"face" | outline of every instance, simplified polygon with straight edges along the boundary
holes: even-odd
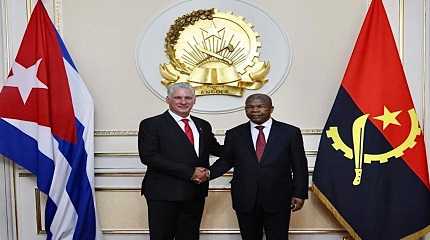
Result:
[[[253,122],[257,124],[261,124],[269,120],[273,111],[273,106],[265,102],[260,99],[252,99],[248,101],[247,101],[245,105],[245,111],[248,118]]]
[[[178,88],[170,95],[172,96],[167,96],[166,101],[168,104],[171,111],[182,117],[187,117],[190,113],[192,108],[195,103],[196,99],[194,95],[193,94],[192,90],[184,88]]]

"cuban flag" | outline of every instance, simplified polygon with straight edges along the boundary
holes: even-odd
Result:
[[[100,239],[101,235],[97,227],[94,187],[94,168],[93,139],[94,111],[92,98],[84,83],[81,79],[73,62],[61,38],[50,19],[43,3],[39,0],[34,9],[26,30],[14,63],[0,93],[0,154],[22,166],[37,177],[37,187],[48,196],[45,213],[45,226],[47,234],[47,239],[72,239],[77,240],[92,239]]]

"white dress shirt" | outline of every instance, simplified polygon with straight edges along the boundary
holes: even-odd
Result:
[[[254,127],[259,126],[264,126],[263,131],[265,137],[266,143],[267,143],[273,120],[271,118],[265,122],[261,124],[255,124],[254,122],[250,121],[250,127],[254,149],[256,149],[256,143],[259,132],[259,130]]]
[[[193,134],[194,144],[194,148],[197,155],[198,157],[199,155],[199,132],[195,124],[191,118],[190,115],[186,117],[185,118],[178,115],[170,110],[169,109],[169,114],[173,117],[176,122],[185,133],[185,124],[182,120],[181,122],[182,119],[187,119],[189,120],[189,124]]]

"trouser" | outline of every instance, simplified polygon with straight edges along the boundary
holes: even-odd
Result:
[[[199,240],[199,232],[202,215],[204,207],[205,199],[201,199],[186,201],[161,201],[149,200],[147,201],[148,209],[149,227],[151,240]]]

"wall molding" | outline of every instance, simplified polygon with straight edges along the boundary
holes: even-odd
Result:
[[[102,151],[104,152],[96,152],[94,153],[95,157],[139,157],[139,153],[137,152],[108,152]],[[306,156],[315,156],[317,155],[317,151],[313,150],[308,150],[306,151],[305,152]]]
[[[137,136],[138,134],[138,130],[95,130],[94,132],[94,136],[97,137],[121,137],[125,136],[129,137],[132,136]],[[311,129],[301,129],[302,134],[305,135],[321,135],[323,129],[313,129],[309,128]],[[215,136],[224,136],[227,129],[216,129],[212,132],[214,132]]]
[[[346,230],[340,228],[335,227],[331,228],[293,228],[288,232],[292,235],[309,234],[331,234],[335,233],[342,234],[347,234]],[[42,223],[42,214],[42,196],[40,191],[36,187],[34,190],[35,194],[36,220],[36,224],[37,234],[46,234],[46,231]],[[131,229],[121,228],[117,229],[107,228],[103,228],[102,231],[105,234],[149,234],[149,228],[137,229]],[[239,229],[234,229],[228,228],[224,229],[210,228],[202,228],[200,231],[201,234],[240,234]],[[141,192],[140,188],[120,188],[100,187],[96,188],[96,192],[104,191],[105,192]],[[209,192],[230,192],[229,187],[224,189],[209,189]],[[312,191],[310,187],[308,191]]]
[[[415,89],[414,93],[418,94],[419,103],[417,107],[422,113],[420,119],[427,141],[428,160],[430,160],[430,113],[430,76],[429,65],[430,53],[429,49],[430,43],[430,0],[407,1],[403,0],[387,0],[388,10],[394,16],[389,20],[394,20],[393,24],[402,61],[409,60],[407,52],[411,50],[410,38],[420,43],[414,51],[421,51],[422,59],[412,59],[421,65],[413,67],[409,71],[419,71],[422,76],[409,79],[422,88]],[[17,240],[22,232],[29,231],[28,227],[33,227],[17,222],[17,201],[23,190],[18,177],[33,177],[33,175],[7,160],[0,157],[0,199],[2,208],[6,204],[5,212],[1,211],[0,222],[0,239],[6,239]],[[1,43],[2,51],[0,56],[2,60],[1,64],[2,74],[0,82],[1,86],[9,71],[14,52],[19,44],[18,39],[22,25],[19,18],[25,14],[25,4],[36,0],[17,1],[11,0],[0,1]],[[103,161],[105,157],[115,161],[114,167],[124,159],[114,159],[125,157],[138,158],[138,153],[128,146],[135,146],[138,130],[123,130],[119,129],[94,131],[94,135],[101,145],[107,148],[95,153],[95,157]],[[105,178],[140,178],[144,176],[145,170],[136,168],[123,169],[111,168],[100,168],[95,170],[97,179]],[[414,3],[422,4],[423,8],[417,19],[423,16],[422,39],[414,39],[415,35],[408,35],[409,27],[404,23],[415,17],[407,12]],[[63,30],[63,0],[44,0],[50,8],[54,24],[62,36]],[[338,233],[346,236],[345,230],[335,229],[313,229],[311,230],[291,230],[291,234],[321,234]],[[128,238],[127,234],[147,234],[148,230],[118,229],[102,229],[105,234],[125,235],[120,237]],[[314,139],[323,134],[323,129],[302,129],[302,134],[310,139],[309,143],[315,143]],[[238,230],[214,229],[202,229],[201,234],[238,234]],[[141,191],[137,188],[111,187],[115,191]],[[213,131],[217,137],[223,137],[227,129],[218,129]],[[119,140],[126,149],[120,148],[116,151],[115,145],[108,145]],[[312,157],[316,156],[317,151],[306,151],[306,155]],[[110,187],[100,187],[96,190],[108,190]],[[231,177],[232,171],[224,175],[224,177]],[[30,213],[22,213],[19,208],[18,213],[26,215]],[[311,175],[313,169],[308,169]],[[226,191],[226,189],[219,189],[219,191]],[[41,221],[38,225],[42,226]]]

